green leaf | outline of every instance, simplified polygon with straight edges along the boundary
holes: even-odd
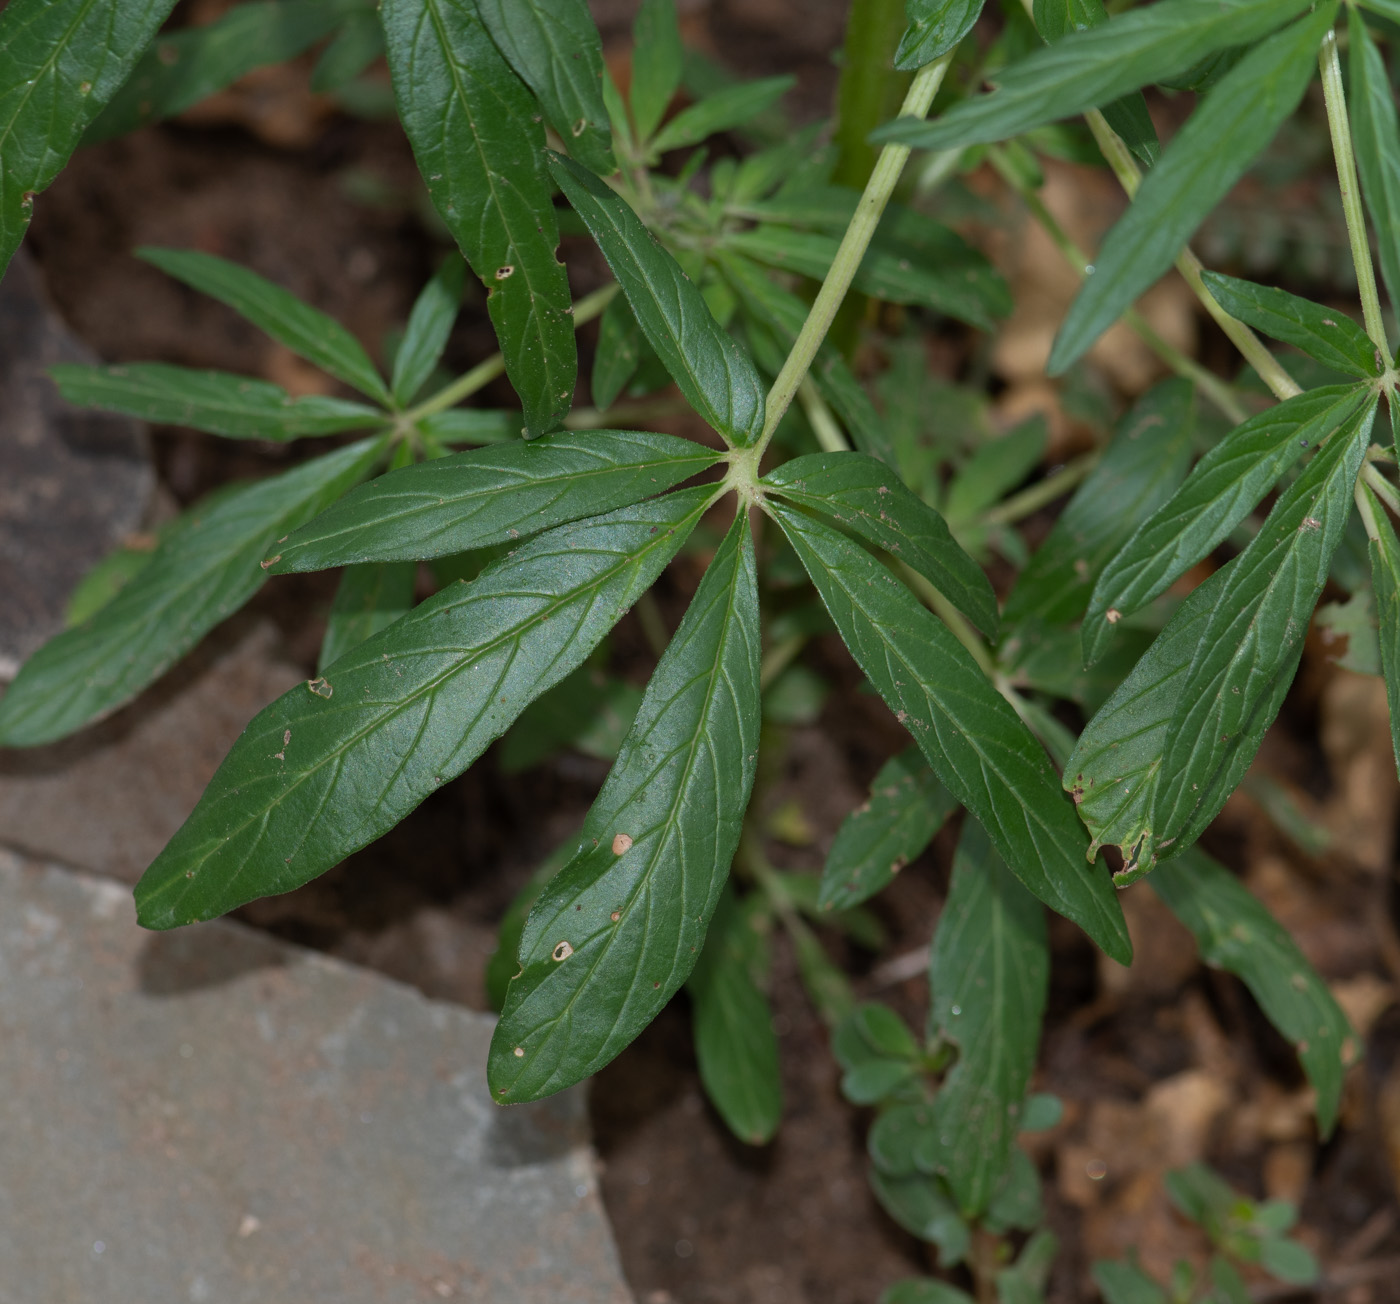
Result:
[[[213,503],[194,507],[178,527],[167,530],[150,562],[86,623],[56,636],[30,658],[0,701],[0,746],[33,746],[59,739],[127,702],[188,651],[214,626],[242,606],[265,582],[260,560],[275,537],[311,516],[367,474],[386,449],[385,439],[371,439],[343,448],[278,475],[219,495]]]
[[[1239,1273],[1229,1261],[1219,1254],[1210,1259],[1210,1273],[1212,1282],[1215,1289],[1208,1298],[1207,1304],[1251,1304],[1252,1296]]]
[[[683,54],[674,0],[643,0],[634,22],[634,42],[631,85],[629,95],[631,111],[639,140],[645,142],[653,135],[681,83]]]
[[[166,928],[222,914],[250,900],[298,887],[392,827],[432,792],[467,767],[538,696],[576,667],[674,556],[713,497],[713,489],[696,488],[551,531],[492,564],[473,583],[453,583],[328,667],[326,675],[290,691],[255,716],[220,767],[195,810],[143,877],[136,890],[139,921],[147,928]]]
[[[696,287],[626,203],[600,180],[567,159],[552,154],[550,168],[573,208],[585,221],[618,280],[646,338],[695,410],[713,427],[739,446],[753,444],[764,427],[764,390],[754,365],[719,325]]]
[[[486,964],[485,982],[488,999],[493,1010],[499,1013],[504,1004],[509,983],[519,970],[517,955],[520,941],[528,915],[545,886],[572,857],[576,840],[571,838],[554,849],[536,869],[508,906],[497,931],[497,946]]]
[[[1092,1275],[1107,1304],[1170,1304],[1168,1295],[1159,1285],[1133,1264],[1117,1261],[1096,1261],[1092,1267]]]
[[[913,1235],[935,1244],[939,1250],[939,1266],[949,1268],[962,1261],[970,1248],[971,1234],[967,1224],[961,1218],[939,1179],[920,1174],[904,1178],[892,1178],[872,1167],[869,1173],[870,1184],[881,1205],[894,1221]]]
[[[989,1230],[1002,1235],[1010,1229],[1032,1231],[1044,1221],[1044,1203],[1041,1179],[1037,1168],[1022,1148],[1013,1146],[1003,1178],[995,1192],[981,1221]]]
[[[415,562],[368,563],[349,567],[343,573],[331,611],[318,658],[318,675],[348,651],[388,626],[412,609],[417,566]]]
[[[142,546],[122,546],[106,556],[84,575],[69,597],[64,616],[64,628],[70,628],[83,624],[100,609],[105,606],[153,559],[155,547],[154,540],[144,540]]]
[[[1337,0],[1324,0],[1314,12],[1256,47],[1206,96],[1144,179],[1129,210],[1106,237],[1095,260],[1095,270],[1076,297],[1059,332],[1046,368],[1059,375],[1080,358],[1112,323],[1168,269],[1205,216],[1222,200],[1297,107],[1315,70],[1318,45],[1335,17]],[[1125,22],[1129,16],[1097,31],[1109,31]],[[1187,4],[1167,4],[1166,10],[1182,10]],[[1293,8],[1291,4],[1274,6],[1280,11]],[[1052,49],[1064,49],[1068,39]]]
[[[1208,271],[1202,276],[1213,297],[1229,314],[1273,338],[1289,344],[1334,370],[1367,379],[1381,375],[1385,365],[1365,331],[1347,315],[1287,292]]]
[[[1296,1285],[1311,1285],[1316,1283],[1320,1275],[1319,1265],[1311,1252],[1299,1242],[1287,1239],[1270,1237],[1262,1240],[1260,1247],[1260,1265],[1277,1280]]]
[[[1078,924],[1112,957],[1130,957],[1131,947],[1119,905],[1107,877],[1089,869],[1080,856],[1085,844],[1084,832],[1059,791],[1049,759],[1001,694],[992,686],[960,643],[881,564],[830,528],[770,499],[767,505],[806,567],[851,653],[901,723],[909,729],[945,787],[983,823],[1004,860],[1036,896]]]
[[[1272,1024],[1295,1046],[1307,1076],[1316,1090],[1319,1127],[1326,1137],[1336,1121],[1345,1070],[1358,1054],[1358,1044],[1341,1008],[1287,932],[1266,909],[1230,872],[1195,848],[1158,867],[1151,882],[1160,897],[1194,935],[1206,963],[1237,975],[1249,988]]]
[[[874,239],[852,280],[855,289],[888,302],[928,307],[988,331],[995,329],[996,318],[1009,312],[1010,302],[1004,283],[983,256],[955,234],[930,222],[919,248],[890,237]],[[724,236],[724,245],[767,265],[820,280],[826,277],[840,243],[836,237],[820,232],[768,225]]]
[[[404,335],[394,359],[391,389],[394,402],[400,406],[408,405],[427,381],[441,358],[460,307],[466,268],[460,256],[454,252],[445,259],[414,303]]]
[[[138,256],[196,290],[224,303],[272,338],[355,389],[388,406],[392,400],[388,389],[359,342],[338,322],[250,270],[216,256],[194,251],[146,247],[137,250]]]
[[[962,102],[932,121],[898,119],[879,128],[871,137],[879,143],[896,142],[923,149],[942,150],[1003,140],[1050,122],[1074,116],[1117,99],[1131,91],[1185,72],[1209,53],[1258,40],[1310,6],[1313,0],[1170,0],[1118,15],[1107,25],[1076,32],[998,72],[996,91]]]
[[[608,116],[602,93],[603,55],[601,37],[584,0],[476,0],[478,11],[497,46],[534,93],[554,129],[575,157],[595,171],[605,175],[616,170]]]
[[[1349,11],[1350,48],[1348,66],[1350,77],[1349,111],[1355,157],[1367,211],[1376,230],[1381,272],[1392,308],[1400,307],[1400,131],[1392,86],[1386,64],[1356,9]]]
[[[772,106],[797,83],[794,76],[786,75],[742,83],[721,90],[684,109],[664,125],[651,142],[651,151],[657,155],[698,144],[712,135],[743,125]]]
[[[141,126],[177,114],[230,85],[252,69],[293,59],[334,29],[344,18],[347,5],[323,0],[277,0],[273,2],[238,4],[212,23],[160,35],[145,52],[129,78],[86,133],[85,144],[127,134]]]
[[[762,479],[766,491],[820,514],[878,546],[925,577],[991,638],[1000,626],[996,597],[982,569],[954,541],[942,516],[906,488],[889,466],[866,455],[852,452],[808,454],[782,464]]]
[[[46,189],[66,163],[89,124],[119,88],[174,5],[174,0],[11,0],[0,14],[0,277],[18,247],[31,218],[35,195]]]
[[[503,59],[482,23],[473,0],[383,0],[381,7],[388,59],[401,119],[434,204],[470,264],[487,288],[487,306],[504,354],[508,378],[522,401],[527,438],[556,429],[571,405],[576,378],[577,358],[567,274],[554,253],[559,239],[543,158],[544,134],[534,100]]]
[[[881,1294],[878,1304],[973,1304],[972,1297],[959,1289],[931,1278],[910,1278],[894,1284]]]
[[[597,430],[558,433],[530,442],[487,447],[405,467],[377,478],[280,543],[276,556],[266,563],[273,573],[313,570],[366,561],[420,560],[503,544],[573,520],[605,512],[663,491],[714,464],[717,455],[702,446],[671,436],[642,432]]]
[[[384,53],[383,31],[376,10],[360,10],[350,14],[335,37],[327,46],[317,61],[310,82],[311,89],[318,94],[338,91],[350,84]]]
[[[494,1099],[514,1101],[534,1099],[573,1084],[610,1061],[650,1022],[691,973],[738,841],[754,775],[759,723],[759,625],[754,557],[745,513],[740,513],[711,563],[671,644],[659,663],[627,741],[585,823],[577,854],[540,897],[521,941],[522,975],[512,982],[492,1043],[488,1069]]]
[[[1036,1059],[1048,983],[1048,943],[1043,909],[1007,869],[977,820],[966,821],[955,859],[949,894],[934,937],[929,971],[932,999],[929,1024],[938,1036],[958,1047],[959,1055],[933,1099],[933,1121],[916,1153],[920,1167],[945,1178],[963,1215],[971,1220],[985,1211],[1006,1171],[1018,1130],[1017,1120]]]
[[[1096,466],[1081,484],[1020,576],[1006,602],[1004,620],[1008,626],[1035,619],[1052,625],[1070,623],[1082,616],[1100,572],[1143,520],[1166,503],[1187,472],[1192,450],[1196,411],[1194,390],[1188,381],[1174,379],[1160,383],[1142,397],[1124,417]]]
[[[1359,410],[1366,392],[1354,386],[1333,386],[1298,395],[1237,426],[1198,463],[1180,490],[1145,520],[1099,576],[1083,625],[1084,656],[1094,662],[1110,647],[1115,623],[1146,605],[1223,542],[1306,449],[1318,446]]]
[[[1386,685],[1393,746],[1400,773],[1400,542],[1388,517],[1368,487],[1363,487],[1377,527],[1377,538],[1371,540],[1369,546],[1376,609],[1379,626],[1379,639],[1382,668]]]
[[[594,667],[582,667],[528,706],[502,741],[498,756],[504,773],[517,773],[532,767],[563,747],[571,747],[587,755],[610,761],[615,759],[640,706],[643,692],[628,682],[608,677]]]
[[[777,1042],[772,1025],[773,1015],[764,991],[770,964],[770,941],[755,910],[741,906],[730,887],[724,888],[700,956],[687,984],[692,1003],[694,1040],[699,1072],[707,1095],[736,1137],[751,1145],[763,1145],[775,1135],[782,1113],[782,1091]]]
[[[895,54],[895,68],[904,71],[913,71],[939,58],[957,46],[972,29],[981,13],[986,0],[904,0],[909,27],[902,36]]]
[[[359,403],[317,395],[293,399],[282,387],[263,381],[219,371],[200,371],[159,363],[137,363],[117,366],[56,365],[49,371],[65,399],[75,404],[128,414],[150,422],[178,425],[230,437],[281,440],[329,434],[385,424],[385,413]]]
[[[1195,838],[1219,810],[1237,781],[1241,742],[1254,738],[1259,726],[1258,712],[1272,705],[1277,678],[1294,664],[1351,509],[1355,481],[1364,455],[1376,409],[1375,399],[1327,442],[1279,500],[1250,546],[1222,570],[1225,577],[1184,681],[1168,733],[1153,813],[1159,849]],[[1234,780],[1224,789],[1226,774]]]
[[[868,801],[845,819],[833,843],[822,874],[819,901],[824,910],[845,909],[867,900],[889,884],[898,870],[922,853],[958,805],[955,798],[944,788],[915,747],[887,761],[873,780]]]
[[[416,425],[424,435],[445,444],[491,444],[512,443],[517,439],[520,426],[520,414],[516,412],[462,408],[456,408],[434,414],[419,421]]]
[[[948,486],[944,505],[947,518],[959,524],[969,522],[1022,482],[1042,460],[1048,436],[1048,427],[1043,417],[1037,414],[1004,434],[978,440],[975,449],[959,469]]]
[[[591,391],[594,404],[600,411],[609,408],[637,371],[647,342],[625,297],[617,296],[607,305],[600,320],[598,343],[595,354],[591,379]]]
[[[848,1070],[878,1060],[892,1060],[912,1065],[920,1055],[919,1044],[904,1020],[891,1008],[878,1002],[866,1002],[853,1008],[833,1034],[832,1050],[839,1063]]]

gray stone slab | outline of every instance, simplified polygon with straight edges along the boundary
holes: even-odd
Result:
[[[483,1076],[491,1019],[429,1000],[389,980],[223,922],[155,936],[136,928],[129,893],[114,883],[0,854],[0,1304],[416,1304],[455,1299],[507,1304],[624,1304],[629,1299],[596,1189],[582,1097],[576,1090],[536,1106],[495,1107]]]
[[[143,426],[127,418],[76,408],[63,401],[44,371],[57,362],[93,363],[98,359],[68,331],[46,300],[32,263],[21,249],[0,279],[0,596],[0,681],[12,678],[20,663],[61,627],[69,595],[84,574],[141,524],[155,483]]]

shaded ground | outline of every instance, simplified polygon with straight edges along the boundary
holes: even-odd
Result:
[[[1302,1235],[1322,1256],[1333,1298],[1361,1304],[1400,1300],[1400,1009],[1392,1004],[1400,971],[1394,928],[1396,783],[1379,683],[1337,669],[1317,642],[1260,763],[1333,836],[1333,850],[1312,858],[1284,840],[1247,796],[1233,798],[1209,842],[1290,927],[1367,1036],[1367,1060],[1350,1078],[1338,1136],[1318,1145],[1294,1059],[1234,980],[1206,973],[1144,886],[1126,896],[1142,957],[1130,974],[1098,958],[1071,926],[1056,927],[1050,1010],[1037,1087],[1066,1099],[1066,1121],[1036,1146],[1063,1251],[1052,1288],[1055,1301],[1091,1299],[1087,1263],[1135,1244],[1150,1267],[1201,1249],[1162,1195],[1161,1169],[1205,1156],[1244,1190],[1302,1201]],[[198,117],[83,152],[38,205],[31,242],[53,296],[76,331],[106,360],[153,359],[260,374],[303,393],[324,381],[232,316],[129,257],[141,243],[196,247],[245,262],[343,320],[374,350],[399,326],[440,249],[397,127],[354,121],[304,94],[304,69],[261,76]],[[605,1191],[629,1280],[645,1304],[852,1304],[927,1266],[922,1247],[877,1210],[864,1180],[863,1116],[841,1102],[824,1030],[801,994],[792,957],[780,948],[773,986],[789,1113],[777,1143],[759,1152],[735,1144],[702,1100],[680,1002],[599,1077],[592,1099]],[[605,772],[600,763],[571,755],[510,779],[488,757],[380,842],[300,892],[246,908],[243,919],[414,982],[429,994],[484,1007],[481,973],[501,912],[539,860],[576,827]],[[819,643],[806,660],[836,686],[817,725],[791,734],[770,806],[797,802],[807,833],[771,850],[780,865],[818,868],[838,823],[904,735],[857,679],[840,647]],[[748,73],[797,70],[801,110],[819,114],[830,95],[843,5],[771,0],[682,5],[688,38]],[[1046,410],[1062,456],[1080,435],[1039,371],[1067,284],[1031,234],[1010,228],[997,246],[1022,307],[987,359],[1003,419]],[[946,887],[954,833],[946,831],[877,904],[890,939],[881,956],[849,955],[863,995],[881,994],[919,1022],[928,1000],[921,975],[890,981],[888,964],[927,943]],[[267,474],[297,451],[159,429],[155,435],[167,512],[232,477]],[[277,623],[290,659],[311,666],[333,580],[311,575],[278,579],[254,604]],[[1091,173],[1061,172],[1050,185],[1062,219],[1091,244],[1119,202]],[[1224,366],[1219,341],[1174,287],[1143,306],[1162,333]],[[1124,342],[1101,354],[1103,373],[1123,397],[1145,388],[1154,370]],[[495,349],[483,312],[468,310],[454,334],[447,363],[463,369]],[[1306,177],[1282,177],[1288,202],[1325,233],[1335,226]],[[641,677],[650,654],[630,619],[612,643],[616,666]],[[693,580],[682,565],[660,587],[662,614],[674,628]],[[630,0],[597,3],[619,67]],[[1298,246],[1281,237],[1272,264],[1289,270]],[[930,346],[951,369],[975,348]],[[1331,265],[1293,270],[1313,293]],[[1213,234],[1224,259],[1237,232],[1224,220]],[[1256,209],[1277,196],[1245,193]]]

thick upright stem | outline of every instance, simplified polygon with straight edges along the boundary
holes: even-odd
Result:
[[[802,329],[767,398],[765,427],[756,448],[760,457],[807,374],[866,251],[910,153],[907,145],[885,145]],[[922,117],[931,105],[954,54],[950,53],[919,71],[902,106],[901,115]]]
[[[1367,334],[1380,351],[1383,362],[1389,362],[1389,347],[1383,321],[1359,186],[1335,31],[1329,31],[1320,47],[1319,60],[1326,108],[1342,202]]]

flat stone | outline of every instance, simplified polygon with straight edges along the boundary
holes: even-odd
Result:
[[[0,853],[0,1304],[188,1304],[404,1304],[459,1299],[490,1304],[625,1304],[629,1298],[596,1188],[582,1096],[577,1089],[537,1105],[500,1108],[491,1103],[483,1074],[492,1019],[430,1000],[387,979],[221,921],[161,935],[138,929],[129,893],[113,883]]]
[[[69,596],[84,574],[141,524],[155,483],[143,425],[130,419],[67,405],[44,371],[55,363],[93,363],[98,359],[70,333],[47,301],[32,263],[21,249],[0,279],[0,595],[0,683],[13,677],[22,661],[62,627]]]

